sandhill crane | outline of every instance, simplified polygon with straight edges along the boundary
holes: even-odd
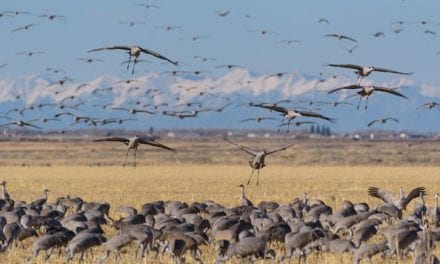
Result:
[[[384,118],[373,120],[370,122],[369,122],[367,126],[370,127],[374,124],[376,123],[380,123],[384,124],[388,121],[390,120],[398,123],[399,121],[398,119],[391,117],[386,117],[388,118]]]
[[[369,187],[368,189],[368,193],[370,196],[378,198],[384,201],[385,203],[390,204],[394,206],[398,209],[401,210],[405,210],[410,201],[415,198],[420,196],[420,192],[421,193],[425,194],[425,188],[423,187],[417,187],[410,191],[410,192],[406,197],[403,193],[402,186],[400,189],[400,197],[398,198],[393,195],[387,191],[383,189],[376,187]]]
[[[86,63],[101,62],[105,61],[103,59],[91,58],[86,58],[82,57],[77,59]]]
[[[440,104],[434,101],[433,101],[431,102],[430,102],[423,104],[417,108],[420,109],[430,109],[437,108],[438,111],[440,107]]]
[[[324,37],[333,37],[338,39],[339,40],[343,40],[345,39],[356,43],[358,41],[353,38],[342,34],[332,33],[330,34],[325,34]]]
[[[44,17],[49,19],[50,20],[56,20],[54,19],[64,20],[65,16],[61,15],[53,14],[42,14],[37,16],[42,17]]]
[[[264,150],[262,151],[256,151],[249,148],[245,146],[237,144],[233,142],[226,138],[224,138],[224,140],[237,147],[248,154],[254,157],[254,159],[250,161],[249,162],[250,167],[251,165],[252,170],[251,174],[247,182],[248,186],[255,170],[257,170],[257,181],[256,183],[258,187],[259,183],[259,175],[260,169],[264,168],[266,166],[265,161],[266,156],[269,155],[273,154],[277,152],[285,150],[293,146],[293,144],[277,149],[269,151]]]
[[[277,42],[280,43],[285,43],[290,45],[291,44],[297,43],[298,44],[303,43],[299,40],[289,39],[287,40],[281,40]]]
[[[419,195],[421,202],[422,203],[416,203],[414,206],[413,216],[417,217],[419,219],[424,219],[425,215],[426,217],[427,208],[425,204],[424,196],[425,194],[424,192],[420,192]]]
[[[130,108],[116,107],[112,107],[114,108],[110,108],[114,110],[126,111],[132,114],[141,113],[143,113],[152,114],[152,115],[156,113],[154,112],[152,112],[147,110],[141,109]]]
[[[136,134],[135,136],[130,138],[114,137],[92,140],[95,142],[109,141],[114,142],[121,142],[128,146],[125,159],[123,166],[125,166],[127,161],[128,154],[130,149],[134,149],[134,161],[133,165],[135,168],[136,164],[136,154],[139,144],[145,144],[165,149],[171,151],[175,151],[174,149],[169,147],[150,139],[146,138],[138,137]]]
[[[354,69],[355,73],[358,77],[356,81],[356,84],[360,84],[363,78],[369,76],[373,71],[380,72],[391,73],[405,75],[410,75],[413,73],[409,72],[402,72],[380,67],[370,66],[363,66],[352,64],[327,64],[327,66]]]
[[[225,68],[229,69],[236,68],[244,68],[243,66],[232,64],[224,64],[222,65],[217,65],[216,68]]]
[[[17,52],[16,55],[24,55],[30,57],[34,56],[32,55],[40,54],[44,54],[44,51],[27,51],[23,52]]]
[[[41,129],[41,127],[31,124],[31,123],[20,120],[17,121],[4,124],[1,124],[0,127],[5,126],[15,125],[19,127],[23,127],[27,126],[38,129]]]
[[[315,112],[309,111],[302,111],[294,109],[288,108],[283,107],[271,104],[255,104],[251,103],[250,106],[263,108],[278,112],[282,114],[283,116],[281,123],[282,125],[284,121],[284,119],[287,119],[287,132],[289,132],[290,124],[293,119],[303,116],[304,117],[310,117],[323,119],[332,122],[335,120],[332,118],[330,118]]]
[[[156,28],[158,28],[162,29],[166,31],[169,31],[182,28],[183,27],[178,26],[164,25],[160,26],[156,26]]]
[[[38,24],[32,24],[34,23],[30,24],[29,24],[15,28],[16,29],[11,30],[11,33],[16,32],[22,30],[26,30],[37,25]]]
[[[104,245],[105,250],[104,251],[104,255],[103,255],[98,259],[97,263],[103,263],[109,256],[112,251],[115,252],[115,257],[116,263],[118,263],[120,258],[120,252],[121,248],[126,246],[133,241],[134,241],[134,237],[128,234],[124,233],[121,233],[107,240]]]
[[[396,91],[397,88],[391,88],[376,86],[366,86],[355,84],[354,85],[350,85],[337,88],[329,91],[328,94],[329,94],[342,90],[352,90],[361,89],[357,93],[360,97],[359,101],[357,105],[357,109],[359,109],[360,104],[363,97],[365,97],[366,98],[365,109],[367,109],[369,96],[370,96],[375,92],[382,92],[387,93],[407,99],[409,99],[407,97],[399,92]],[[357,94],[352,95],[353,96]]]
[[[253,118],[247,118],[239,121],[241,122],[256,121],[258,123],[259,123],[264,120],[276,120],[276,118],[270,117],[257,117]]]
[[[383,241],[376,244],[370,244],[362,243],[359,248],[355,249],[354,252],[353,256],[353,260],[355,264],[359,264],[362,260],[366,258],[370,260],[371,263],[371,257],[372,257],[377,254],[382,253],[388,250],[389,250],[388,243],[388,241]]]
[[[256,33],[262,35],[267,35],[269,34],[276,35],[280,34],[277,32],[272,30],[262,29],[256,29],[254,30],[248,30],[248,32],[252,33]]]
[[[2,187],[3,194],[2,195],[2,199],[5,200],[9,200],[10,198],[10,196],[6,189],[6,185],[7,183],[6,181],[2,181],[0,184]]]
[[[245,196],[244,188],[245,190],[245,188],[243,184],[238,185],[240,186],[236,186],[242,189],[241,196],[241,205],[244,206],[248,206],[252,207],[254,206],[252,202]]]
[[[125,24],[129,26],[130,27],[134,27],[132,26],[138,25],[145,24],[145,22],[141,21],[120,21],[119,24]]]
[[[28,262],[32,258],[36,258],[41,250],[45,250],[45,262],[49,259],[52,253],[54,248],[59,248],[66,245],[75,235],[75,233],[69,230],[64,230],[51,234],[45,234],[41,236],[33,242],[32,249],[33,253],[32,256],[27,257],[26,259]]]
[[[32,204],[29,204],[33,207],[40,207],[44,205],[47,201],[48,197],[48,192],[50,192],[50,190],[46,189],[43,191],[43,195],[44,197],[40,199],[38,199],[30,203]]]
[[[372,35],[375,37],[385,37],[385,33],[380,31],[376,32]]]
[[[329,20],[325,18],[320,18],[318,21],[318,23],[324,23],[328,25],[330,24]]]
[[[157,52],[137,46],[113,46],[109,47],[104,47],[90,50],[87,52],[92,52],[106,50],[124,50],[128,51],[129,57],[129,62],[127,66],[127,71],[132,57],[134,57],[133,63],[132,74],[134,74],[134,71],[137,60],[141,53],[143,53],[151,55],[158,58],[169,62],[177,66],[177,62],[173,61]]]
[[[247,237],[242,239],[238,242],[232,243],[226,240],[220,240],[217,244],[217,250],[218,254],[215,260],[215,263],[218,264],[222,263],[232,257],[235,256],[239,257],[243,259],[251,257],[255,259],[258,258],[263,258],[269,257],[273,259],[275,256],[275,251],[267,249],[267,242],[264,238],[256,237]]]
[[[434,197],[435,201],[435,203],[434,207],[430,208],[430,213],[432,221],[432,224],[436,227],[438,227],[440,224],[440,211],[438,207],[438,201],[440,196],[437,192]]]
[[[87,250],[95,246],[98,246],[104,242],[108,241],[107,240],[104,236],[100,234],[90,233],[81,233],[77,235],[68,243],[67,248],[67,262],[68,262],[73,258],[76,253],[80,253],[80,262],[82,262],[84,253]]]
[[[219,17],[226,17],[230,12],[230,10],[223,11],[217,10],[215,11]]]

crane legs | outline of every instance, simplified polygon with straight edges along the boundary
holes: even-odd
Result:
[[[277,133],[279,133],[281,129],[281,125],[283,124],[285,118],[284,117],[283,115],[281,123],[277,131]]]
[[[132,76],[134,74],[135,66],[137,62],[137,56],[136,58],[135,56],[132,70],[131,74],[132,72]]]
[[[127,166],[126,165],[129,152],[130,148],[128,148],[126,153],[125,160],[123,164],[123,167]]]
[[[359,99],[357,106],[357,109],[359,109],[362,98],[362,95]]]
[[[260,169],[257,169],[257,180],[256,184],[258,187],[259,183],[259,177]]]
[[[255,170],[254,168],[253,168],[250,176],[247,182],[247,185],[249,185]],[[258,187],[259,183],[259,177],[260,169],[256,169],[257,171],[257,180],[256,184]]]
[[[136,157],[137,149],[135,149],[134,152],[134,162],[133,167],[136,167]]]
[[[247,182],[247,185],[249,185],[252,177],[255,170],[254,168],[253,168],[249,178]]]
[[[129,67],[131,60],[131,55],[129,52],[129,57],[127,65],[127,69],[128,71]]]

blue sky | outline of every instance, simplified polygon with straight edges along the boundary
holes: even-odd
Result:
[[[47,74],[46,67],[60,68],[66,71],[66,75],[78,83],[92,80],[102,75],[112,75],[123,79],[134,78],[150,72],[173,70],[209,70],[208,78],[222,77],[226,71],[214,68],[221,64],[238,64],[257,74],[298,71],[302,73],[316,76],[320,72],[344,75],[355,79],[349,70],[333,69],[322,65],[329,63],[349,63],[380,66],[398,70],[414,72],[410,79],[414,87],[429,87],[431,94],[440,96],[440,92],[436,92],[436,87],[440,88],[439,61],[440,56],[435,54],[440,50],[438,35],[426,34],[426,29],[440,34],[439,18],[440,2],[427,0],[422,2],[410,0],[369,1],[363,5],[358,1],[284,1],[205,1],[199,0],[175,1],[42,1],[2,1],[2,10],[16,10],[29,12],[33,15],[20,15],[13,17],[0,17],[0,32],[2,36],[2,48],[0,52],[0,65],[7,63],[6,67],[0,69],[0,79],[15,78],[37,74]],[[153,57],[144,56],[140,59],[148,59],[151,63],[138,64],[136,73],[132,76],[120,63],[129,57],[123,51],[107,51],[87,53],[90,49],[113,45],[138,45],[154,50],[183,64],[177,68],[170,64],[165,64]],[[358,47],[351,55],[345,50],[353,46],[352,42],[323,37],[327,33],[343,33],[358,40]],[[400,76],[379,73],[371,76],[370,81],[380,83],[395,79]],[[77,60],[81,57],[99,58],[106,61],[88,64]],[[62,20],[51,20],[37,16],[41,14],[55,14],[65,16]],[[44,51],[44,54],[28,57],[15,54],[23,51]],[[10,33],[13,29],[31,23],[38,24],[27,30]],[[194,58],[195,55],[215,58],[215,61],[203,62]],[[119,21],[133,21],[145,23],[131,27]],[[278,33],[262,35],[251,30],[269,30]],[[291,39],[300,40],[298,44],[285,44],[278,41]],[[169,31],[162,30],[160,26],[177,26],[182,28]],[[222,11],[231,10],[226,17],[218,17],[216,10]],[[160,6],[147,9],[136,5],[142,3]],[[384,32],[386,37],[373,37],[374,32]],[[320,18],[327,18],[330,24],[318,23]],[[187,39],[194,36],[207,37],[196,41]],[[399,35],[392,31],[401,28]],[[405,20],[404,24],[393,23]],[[420,21],[428,21],[425,25]]]

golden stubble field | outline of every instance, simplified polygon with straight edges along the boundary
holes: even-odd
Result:
[[[93,152],[102,152],[101,160],[107,160],[110,166],[87,166],[81,165],[90,153],[86,146],[67,145],[72,151],[70,160],[57,159],[57,149],[43,152],[40,159],[33,156],[44,146],[49,149],[55,148],[51,145],[39,145],[32,147],[30,143],[16,157],[2,160],[8,164],[0,168],[0,180],[6,180],[11,197],[16,200],[31,201],[40,197],[44,188],[50,189],[49,202],[53,202],[58,197],[67,195],[78,196],[87,201],[108,201],[111,205],[110,215],[116,219],[120,216],[116,209],[119,205],[126,204],[139,208],[145,203],[157,200],[178,200],[190,203],[197,201],[212,200],[228,206],[238,205],[240,201],[240,189],[235,186],[246,182],[251,170],[247,164],[247,156],[217,142],[229,154],[214,162],[197,162],[197,157],[185,157],[191,161],[183,162],[175,158],[161,162],[155,155],[156,151],[146,151],[138,156],[140,167],[120,167],[125,154],[124,146],[105,146]],[[440,191],[440,168],[432,164],[405,163],[401,166],[378,166],[373,164],[350,166],[332,166],[311,162],[306,166],[293,166],[296,162],[286,162],[285,158],[294,155],[300,159],[309,159],[315,157],[301,157],[297,150],[292,150],[267,159],[268,166],[260,172],[260,186],[255,186],[255,178],[246,190],[248,198],[256,204],[265,200],[272,200],[280,203],[289,202],[306,192],[311,197],[321,199],[336,210],[340,208],[341,202],[346,199],[356,202],[366,201],[371,205],[380,204],[379,200],[369,197],[366,190],[370,186],[377,186],[391,190],[397,194],[400,185],[407,191],[417,186],[425,186],[429,194],[426,199],[429,206],[433,205],[433,194]],[[25,257],[31,254],[31,245],[34,238],[24,242],[24,248],[18,247],[0,255],[0,263],[23,263]],[[329,254],[318,256],[310,256],[307,263],[340,263],[340,256]],[[205,147],[200,142],[191,148],[206,152],[205,157],[208,161],[219,159],[211,147]],[[123,250],[121,263],[134,263],[134,246],[132,246]],[[144,263],[173,263],[169,257],[148,255]],[[202,260],[206,263],[212,263],[215,256],[212,248],[203,246]],[[100,246],[93,256],[87,256],[86,263],[95,263],[101,252]],[[53,255],[49,263],[65,263],[65,257]],[[375,257],[372,262],[395,263],[396,259],[383,260],[379,257]],[[353,156],[364,151],[351,145]],[[104,227],[108,236],[114,235],[115,231],[108,227]],[[107,158],[106,148],[111,148],[114,156]],[[344,263],[351,263],[351,255],[344,255]],[[34,263],[44,263],[42,253]],[[51,166],[35,166],[39,162],[47,162]],[[10,158],[11,153],[3,150],[0,154]],[[21,159],[32,166],[19,166]],[[147,165],[150,156],[154,156],[152,165]],[[412,259],[407,257],[402,263],[411,263]],[[82,151],[87,154],[76,156],[76,151]],[[397,151],[387,146],[388,153]],[[32,153],[26,161],[27,149]],[[437,155],[431,153],[431,159],[438,159]],[[383,150],[376,157],[383,158]],[[105,263],[114,263],[113,257]],[[289,263],[296,263],[297,259],[292,259]],[[342,154],[341,150],[330,150]],[[280,255],[281,248],[275,248]],[[278,143],[273,146],[279,146],[284,143]],[[325,152],[323,156],[332,156]],[[412,203],[408,209],[412,210]],[[199,153],[193,155],[203,155]]]
[[[111,217],[119,218],[119,213],[115,210],[119,205],[128,204],[138,208],[144,203],[156,200],[179,200],[189,203],[211,199],[228,206],[238,205],[240,201],[239,190],[236,186],[246,181],[250,170],[247,166],[237,166],[199,165],[195,166],[175,165],[166,166],[143,166],[135,168],[105,167],[25,167],[0,167],[0,176],[8,182],[10,195],[17,200],[30,201],[39,197],[44,188],[50,189],[49,201],[54,201],[56,197],[68,195],[79,196],[88,201],[107,201],[112,205]],[[432,167],[302,167],[272,166],[262,170],[260,187],[255,186],[254,181],[247,189],[247,196],[255,203],[265,200],[272,200],[282,203],[291,201],[305,192],[311,197],[322,199],[336,210],[345,198],[355,202],[365,201],[371,204],[379,204],[379,200],[367,197],[367,186],[380,186],[397,192],[401,185],[407,190],[415,186],[425,185],[430,195],[427,201],[429,205],[433,205],[432,194],[440,190],[440,168]],[[0,263],[22,263],[25,256],[31,253],[31,241],[25,241],[25,249],[17,248],[0,255]],[[327,254],[320,257],[309,257],[309,263],[338,263],[340,257]],[[214,254],[212,249],[203,249],[203,262],[213,263]],[[149,263],[172,262],[166,257],[153,258],[150,254],[145,261]],[[129,263],[134,261],[132,254],[123,254],[122,263]],[[50,263],[64,263],[64,257],[59,258],[55,256]],[[100,252],[98,248],[94,258],[88,257],[86,263],[93,263]],[[44,263],[42,255],[35,263]],[[110,235],[115,233],[112,229],[106,228]],[[133,252],[134,248],[127,248],[128,252]],[[343,258],[349,261],[348,255]],[[385,263],[395,263],[391,260]],[[113,259],[106,261],[112,263]]]

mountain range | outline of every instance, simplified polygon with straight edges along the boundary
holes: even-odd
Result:
[[[382,129],[415,131],[420,132],[436,131],[440,129],[437,109],[419,110],[419,106],[434,99],[438,94],[435,87],[414,83],[411,79],[390,75],[389,80],[373,84],[388,87],[400,87],[400,92],[407,96],[408,100],[387,94],[374,94],[369,100],[368,109],[364,109],[365,100],[357,110],[358,96],[350,96],[356,91],[343,91],[329,95],[328,90],[354,83],[355,76],[319,74],[307,74],[295,71],[270,75],[252,72],[243,68],[234,68],[217,77],[207,76],[202,72],[168,72],[162,73],[152,72],[127,80],[116,76],[106,75],[84,82],[58,75],[49,74],[21,76],[0,80],[0,115],[7,116],[12,120],[0,119],[3,124],[18,120],[31,121],[45,129],[68,129],[89,128],[91,123],[75,122],[74,116],[95,118],[99,120],[110,118],[128,118],[137,120],[128,120],[122,124],[112,123],[98,127],[107,128],[146,129],[152,126],[159,129],[224,128],[243,129],[258,128],[276,129],[282,119],[278,113],[263,109],[249,106],[249,103],[275,103],[282,100],[290,100],[279,105],[297,109],[317,112],[336,119],[333,123],[314,119],[319,124],[326,124],[334,131],[349,131],[365,129],[371,120],[386,117],[395,117],[401,121],[397,123],[375,124]],[[190,115],[197,111],[196,117],[181,118],[163,115],[164,112],[183,112]],[[278,119],[258,122],[239,122],[251,117],[274,117]],[[131,114],[130,112],[114,108],[140,109],[147,110],[155,114],[141,113]],[[60,113],[70,113],[59,116],[57,121],[42,122],[39,118],[51,118]],[[364,79],[363,84],[372,85],[372,79]],[[336,107],[331,104],[335,102],[347,102]],[[303,118],[297,120],[313,120]],[[21,115],[19,111],[25,109]]]

